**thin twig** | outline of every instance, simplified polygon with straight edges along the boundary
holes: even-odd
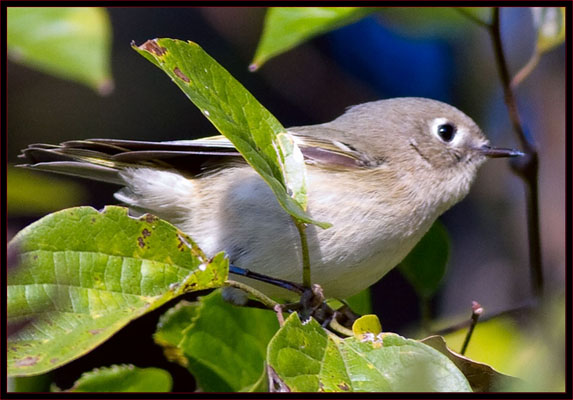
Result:
[[[543,297],[543,272],[541,254],[541,245],[539,215],[538,190],[538,155],[535,143],[526,135],[518,113],[516,101],[511,85],[510,77],[501,39],[499,8],[493,8],[492,23],[488,30],[492,40],[498,72],[501,80],[504,93],[504,98],[512,125],[527,155],[511,162],[511,166],[515,173],[525,181],[527,187],[526,194],[528,229],[529,251],[532,289],[536,297]]]
[[[533,143],[530,142],[525,134],[517,109],[516,102],[511,86],[510,76],[502,44],[500,26],[499,8],[495,7],[493,10],[492,24],[489,28],[490,35],[494,49],[497,68],[501,80],[504,93],[504,98],[508,111],[511,122],[524,150],[529,153],[532,149]]]
[[[424,295],[420,299],[421,322],[422,332],[426,333],[430,331],[430,327],[432,318],[431,313],[431,306],[430,299]]]
[[[225,283],[226,286],[234,287],[242,290],[250,294],[254,297],[267,308],[273,310],[279,303],[273,300],[259,291],[255,289],[250,286],[243,283],[231,280],[227,280]]]
[[[531,74],[538,64],[541,58],[541,53],[536,49],[527,63],[517,72],[512,80],[510,85],[513,90],[526,78]]]
[[[353,336],[353,330],[349,329],[342,325],[338,322],[336,312],[335,313],[333,317],[330,321],[329,326],[332,330],[345,336],[349,337]]]
[[[522,305],[511,309],[501,311],[497,313],[486,315],[481,318],[481,321],[484,322],[493,319],[505,316],[516,317],[523,315],[527,315],[531,314],[532,309],[536,308],[537,304],[536,300]],[[470,320],[464,320],[461,322],[453,325],[433,332],[432,335],[438,335],[443,336],[458,331],[467,327],[473,322]]]
[[[273,308],[277,316],[277,319],[279,323],[279,326],[282,327],[284,326],[284,322],[283,309],[282,305],[278,304],[276,304]]]
[[[466,336],[460,352],[461,355],[464,355],[466,351],[474,330],[479,318],[483,312],[483,309],[481,305],[475,301],[472,301],[472,311],[470,327]]]
[[[312,284],[311,277],[310,257],[307,239],[306,230],[306,224],[295,219],[293,219],[296,226],[298,230],[301,242],[301,246],[303,273],[302,280],[304,288],[310,288]]]

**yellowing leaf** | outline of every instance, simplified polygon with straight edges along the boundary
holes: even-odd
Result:
[[[373,314],[368,314],[370,315],[365,315],[359,318],[353,323],[352,328],[354,335],[358,340],[362,340],[364,334],[369,333],[375,335],[379,335],[382,331],[382,327],[380,322],[377,316]]]
[[[532,7],[531,9],[534,25],[537,31],[537,51],[542,52],[546,52],[563,43],[565,39],[566,26],[565,13],[565,7]]]

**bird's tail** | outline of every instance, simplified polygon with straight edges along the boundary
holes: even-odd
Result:
[[[65,142],[58,145],[42,144],[32,144],[22,151],[19,157],[24,159],[25,163],[18,165],[21,167],[75,176],[122,185],[125,183],[121,173],[127,169],[148,168],[159,170],[177,170],[181,175],[192,176],[202,171],[205,164],[212,163],[217,160],[235,160],[241,156],[226,138],[219,136],[210,138],[195,140],[163,142],[155,142],[103,139],[95,139],[72,141]]]

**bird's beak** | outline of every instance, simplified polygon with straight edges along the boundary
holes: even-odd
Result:
[[[504,148],[500,148],[492,147],[488,145],[484,145],[476,149],[476,150],[482,154],[487,157],[493,158],[510,157],[514,157],[523,156],[526,154],[514,149]]]

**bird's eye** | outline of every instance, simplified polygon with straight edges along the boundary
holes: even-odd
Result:
[[[455,126],[449,123],[444,123],[446,124],[440,124],[437,128],[437,133],[441,139],[445,142],[451,142],[455,136],[456,134],[456,130]]]

